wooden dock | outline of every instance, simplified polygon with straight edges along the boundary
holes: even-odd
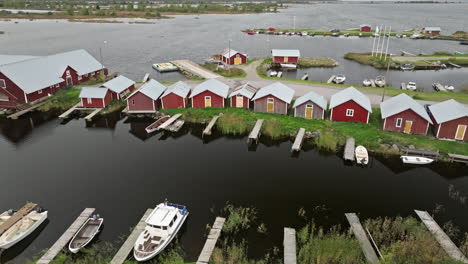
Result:
[[[463,68],[459,65],[454,63],[448,62],[448,64],[456,68]]]
[[[211,135],[212,133],[212,129],[218,119],[222,114],[219,115],[215,116],[214,116],[207,126],[203,131],[202,136],[207,135]]]
[[[434,236],[441,246],[449,256],[455,260],[465,262],[463,263],[468,263],[468,260],[463,254],[460,250],[446,234],[429,214],[428,212],[424,211],[415,210],[416,213],[428,229]]]
[[[138,237],[143,230],[146,225],[145,221],[149,216],[152,213],[153,209],[147,209],[147,210],[136,226],[126,240],[114,257],[111,261],[110,264],[120,264],[124,263],[130,253],[131,252]]]
[[[144,83],[148,81],[150,76],[150,74],[148,73],[146,73],[143,78],[142,81]]]
[[[219,217],[217,217],[211,229],[203,248],[201,253],[198,258],[196,264],[208,264],[210,260],[213,251],[215,247],[217,241],[220,235],[225,222],[225,218]]]
[[[187,60],[175,60],[170,62],[172,63],[178,67],[181,71],[184,71],[200,77],[203,78],[207,79],[220,78],[221,76],[210,71],[191,61]]]
[[[297,134],[294,142],[292,146],[291,151],[294,152],[300,151],[302,146],[303,140],[305,134],[305,130],[304,128],[300,128]]]
[[[351,137],[349,138],[347,138],[345,147],[343,157],[346,160],[350,161],[354,161],[355,159],[355,139]]]
[[[468,164],[468,156],[456,154],[449,153],[448,155],[449,157],[449,161],[452,162],[458,162]]]
[[[351,227],[354,234],[358,240],[358,241],[367,260],[370,264],[376,264],[380,261],[379,260],[361,224],[359,219],[355,213],[346,213],[345,215]]]
[[[81,106],[81,102],[80,102],[76,104],[72,107],[63,113],[59,116],[60,119],[64,119],[68,118],[69,115],[76,110],[76,108],[80,107]]]
[[[438,151],[432,151],[420,149],[416,149],[402,148],[402,152],[406,155],[410,155],[426,157],[436,160],[438,160],[439,156],[440,155]]]
[[[263,124],[264,120],[262,119],[258,119],[260,120],[257,120],[255,125],[251,132],[250,133],[248,138],[248,142],[246,143],[250,144],[254,142],[257,143],[260,136],[261,128]]]
[[[402,82],[400,86],[400,89],[404,90],[408,90],[407,89],[406,83]]]
[[[105,108],[98,108],[96,109],[85,117],[86,122],[87,121],[91,121],[94,116],[104,109]]]
[[[45,254],[38,260],[37,264],[47,264],[51,262],[60,252],[63,248],[67,246],[68,243],[73,237],[76,233],[83,225],[91,215],[95,212],[95,208],[86,208],[71,225]]]
[[[35,109],[47,103],[47,100],[37,103],[27,108],[28,109],[21,110],[8,116],[7,117],[7,118],[12,119],[18,119],[18,117],[19,117],[34,110]]]
[[[296,233],[295,229],[291,228],[284,228],[284,238],[283,242],[284,250],[284,264],[297,264],[296,249]]]
[[[8,219],[0,225],[0,236],[14,225],[38,206],[34,203],[28,203],[25,205],[16,212]]]
[[[328,79],[327,83],[332,83],[332,82],[336,77],[336,75],[333,75]]]
[[[171,117],[157,128],[157,130],[166,129],[179,118],[183,115],[181,114],[177,114]]]

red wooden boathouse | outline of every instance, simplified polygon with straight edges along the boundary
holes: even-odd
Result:
[[[288,107],[291,102],[294,95],[294,90],[287,86],[279,82],[274,83],[260,89],[255,95],[252,99],[254,102],[254,111],[259,112],[269,113],[273,113],[287,115],[288,111]]]
[[[155,113],[160,107],[160,98],[166,89],[166,87],[155,80],[151,79],[140,87],[139,89],[134,91],[133,93],[128,96],[127,101],[128,113]]]
[[[217,107],[225,107],[225,99],[227,98],[229,90],[229,86],[215,79],[210,79],[200,84],[195,87],[190,96],[192,99],[192,108]]]
[[[271,53],[273,58],[273,62],[275,63],[292,64],[297,64],[300,57],[300,51],[295,49],[291,50],[287,49],[272,49]]]
[[[468,108],[464,105],[452,99],[442,102],[429,106],[430,114],[432,119],[434,123],[434,127],[433,132],[436,137],[440,139],[450,139],[455,140],[468,141]]]
[[[226,64],[231,65],[237,65],[246,64],[247,62],[247,54],[241,53],[235,50],[231,49],[225,49],[221,54],[221,61]]]
[[[248,109],[250,108],[251,100],[257,91],[257,88],[253,86],[248,83],[245,84],[238,87],[229,95],[230,101],[230,107],[239,108],[244,108]]]
[[[120,75],[108,81],[101,86],[109,89],[112,95],[112,98],[115,99],[119,100],[121,99],[132,92],[135,88],[135,82],[132,80],[124,76]]]
[[[179,81],[174,84],[168,87],[165,91],[161,97],[161,101],[162,109],[177,108],[184,108],[187,106],[188,102],[188,97],[190,93],[191,89],[190,85],[184,82],[180,81]]]
[[[355,122],[368,123],[370,115],[372,112],[371,104],[369,98],[365,95],[353,87],[350,87],[346,89],[332,95],[329,108],[331,109],[330,120],[335,121],[342,121]]]
[[[79,96],[81,100],[82,107],[97,108],[103,108],[107,106],[111,101],[112,100],[112,96],[109,90],[110,89],[105,88],[95,87],[83,87],[80,92]]]

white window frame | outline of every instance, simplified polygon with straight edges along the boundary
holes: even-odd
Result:
[[[403,121],[403,119],[401,118],[397,118],[396,120],[396,124],[394,125],[398,128],[401,128]]]
[[[40,90],[37,91],[38,94],[42,94],[43,90],[42,89]]]
[[[87,98],[87,104],[92,104],[92,98]]]
[[[267,103],[274,103],[274,98],[267,98]]]
[[[313,104],[306,104],[306,108],[313,108]]]
[[[4,79],[0,79],[0,88],[6,88],[6,81]]]
[[[349,117],[353,117],[354,115],[354,109],[346,109],[346,116]]]
[[[208,99],[211,101],[211,96],[206,96],[204,97],[205,101]]]

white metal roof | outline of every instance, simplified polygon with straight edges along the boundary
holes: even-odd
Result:
[[[162,206],[158,205],[151,215],[150,215],[146,221],[146,223],[151,224],[149,225],[164,226],[168,226],[176,214],[178,209],[174,207],[164,206]]]
[[[289,104],[291,101],[294,95],[295,91],[291,88],[279,82],[274,82],[276,83],[271,84],[260,89],[255,95],[252,99],[252,100],[256,100],[260,98],[264,97],[268,95],[272,95],[285,102]]]
[[[311,101],[325,110],[327,109],[327,100],[322,96],[312,91],[311,91],[296,99],[294,104],[293,107],[294,108],[295,108],[309,101]]]
[[[371,25],[367,24],[361,24],[360,27],[371,27]]]
[[[468,107],[460,103],[453,99],[445,101],[429,106],[429,109],[435,120],[438,124],[464,117],[468,117]]]
[[[432,122],[428,114],[422,105],[417,102],[406,94],[402,92],[401,94],[386,100],[380,104],[381,113],[382,119],[386,118],[407,110],[411,110],[432,124]]]
[[[257,92],[257,88],[256,88],[248,83],[245,84],[240,86],[235,89],[229,96],[230,97],[232,97],[236,95],[241,95],[251,99],[256,92]]]
[[[74,51],[66,52],[53,55],[35,58],[8,64],[0,66],[0,71],[4,74],[23,90],[26,93],[31,93],[64,81],[61,76],[64,74],[66,68],[69,66],[77,71],[78,75],[82,75],[97,71],[105,67],[85,50],[76,50]]]
[[[370,101],[368,97],[353,87],[350,87],[343,90],[332,95],[330,102],[329,108],[331,109],[344,103],[350,100],[352,100],[359,105],[368,111],[368,112],[372,112],[372,109]]]
[[[98,98],[100,99],[105,98],[106,95],[108,90],[107,88],[97,87],[82,87],[79,97],[82,98]]]
[[[127,89],[131,86],[135,84],[136,83],[132,80],[124,76],[120,75],[110,80],[102,85],[103,86],[108,88],[112,91],[117,93],[121,93],[123,91]]]
[[[210,79],[201,83],[196,86],[195,87],[190,96],[190,98],[192,98],[197,95],[205,91],[209,91],[218,95],[224,98],[227,98],[229,90],[229,86],[215,79]]]
[[[238,53],[245,55],[247,54],[242,53],[232,49],[225,49],[222,53],[223,57],[228,58],[232,57],[233,56]]]
[[[289,57],[300,57],[300,51],[296,49],[272,49],[271,54],[272,52],[272,56]]]
[[[178,81],[167,88],[161,97],[165,97],[167,95],[171,93],[173,93],[183,98],[186,98],[189,93],[191,89],[191,86],[188,84],[184,82],[180,81]]]
[[[441,28],[439,27],[424,27],[423,29],[426,31],[441,31]]]
[[[0,66],[12,63],[23,61],[31,59],[38,58],[38,56],[17,55],[4,55],[0,54]]]
[[[153,79],[150,79],[149,81],[142,85],[139,89],[134,91],[128,98],[134,95],[135,93],[140,92],[149,97],[153,100],[157,100],[164,92],[167,88],[163,85],[157,81]]]

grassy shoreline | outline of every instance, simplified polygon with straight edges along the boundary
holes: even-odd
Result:
[[[220,75],[227,78],[242,78],[246,77],[247,74],[244,70],[234,66],[232,66],[228,69],[227,69],[223,67],[218,67],[217,65],[213,64],[205,63],[207,64],[203,64],[199,65],[204,68]]]

